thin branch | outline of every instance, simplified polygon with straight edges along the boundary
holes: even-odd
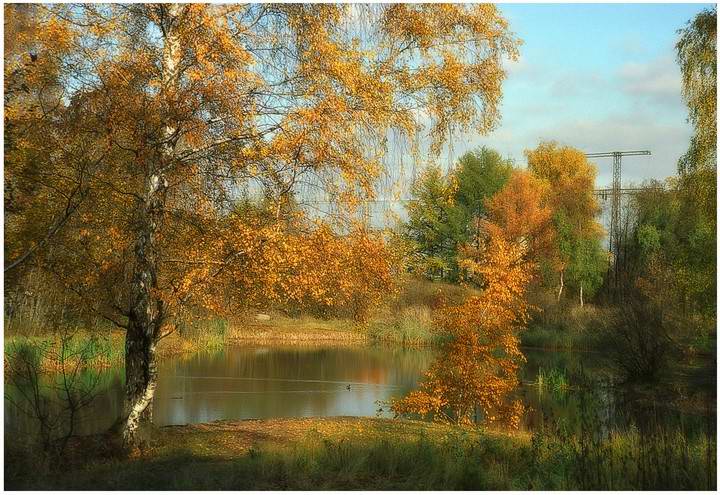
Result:
[[[27,251],[14,261],[4,268],[4,273],[15,268],[25,261],[35,252],[41,247],[45,245],[60,229],[76,211],[87,196],[88,190],[87,188],[81,189],[79,185],[70,196],[64,213],[48,230],[48,232],[44,238],[39,242],[30,247]],[[78,201],[73,204],[71,200],[74,195],[79,192],[80,193]]]

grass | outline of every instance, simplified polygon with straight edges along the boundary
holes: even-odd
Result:
[[[65,354],[66,367],[73,362],[76,356],[85,355],[83,367],[97,369],[120,368],[124,365],[125,353],[125,337],[124,332],[93,333],[82,330],[72,333],[70,338],[66,341]],[[40,372],[58,372],[61,361],[62,337],[57,333],[42,336],[36,335],[27,337],[22,335],[6,336],[4,340],[4,359],[12,359],[15,354],[22,350],[34,354],[33,361],[38,363]],[[199,332],[182,335],[174,333],[160,340],[157,350],[158,357],[162,359],[178,355],[205,350],[222,348],[225,344],[225,336],[214,328],[206,332]]]
[[[707,490],[716,488],[716,440],[702,433],[689,436],[677,428],[642,425],[642,429],[634,426],[622,431],[614,430],[603,433],[600,426],[595,425],[589,430],[570,433],[559,428],[555,431],[541,431],[533,434],[531,454],[535,468],[546,472],[545,482],[554,489],[599,490]]]
[[[408,346],[432,345],[440,342],[439,334],[433,330],[432,311],[426,306],[411,306],[401,309],[393,315],[388,315],[384,318],[371,321],[368,327],[368,333],[373,340],[384,342],[393,342]]]
[[[335,345],[353,345],[371,342],[390,342],[408,346],[434,345],[441,342],[439,335],[433,331],[432,311],[444,304],[458,304],[473,290],[454,284],[434,281],[407,275],[399,280],[400,290],[397,296],[375,311],[368,323],[361,323],[345,318],[321,318],[305,314],[290,317],[278,312],[268,312],[269,320],[257,320],[253,313],[225,322],[222,331],[212,331],[221,325],[204,323],[196,329],[185,330],[184,335],[222,335],[225,344],[271,344],[280,342],[298,345],[319,343]]]
[[[27,337],[20,335],[6,336],[4,340],[4,354],[5,360],[12,359],[18,353],[23,352],[31,354],[32,362],[37,363],[40,371],[45,372],[57,372],[64,362],[66,367],[72,366],[75,359],[82,359],[86,366],[99,369],[122,366],[124,359],[125,347],[124,334],[117,332],[106,334],[96,334],[83,331],[78,331],[68,335],[64,338],[57,333],[44,336],[31,336]]]
[[[337,345],[365,343],[367,339],[367,335],[359,324],[349,319],[325,319],[304,315],[292,318],[279,314],[271,314],[268,321],[260,321],[249,318],[233,323],[228,331],[226,338],[229,343],[253,343],[260,344],[285,343],[300,344],[321,343]]]
[[[83,367],[95,369],[120,368],[124,366],[125,352],[125,334],[121,331],[105,331],[89,332],[85,330],[69,330],[65,332],[48,333],[44,335],[34,334],[28,336],[20,334],[6,335],[4,339],[4,360],[12,359],[19,352],[27,352],[31,353],[41,372],[55,372],[60,371],[61,362],[65,362],[66,368],[73,365],[74,359],[82,359]],[[212,320],[204,323],[206,330],[202,331],[201,326],[185,328],[181,333],[177,331],[161,339],[157,348],[157,354],[159,359],[206,350],[221,349],[226,343],[227,325],[226,320]],[[63,333],[65,337],[65,347],[63,351]]]
[[[527,329],[521,333],[521,344],[523,347],[536,348],[548,350],[580,350],[584,351],[593,350],[598,347],[599,335],[594,334],[586,331],[573,332],[560,328],[555,328],[531,324]]]
[[[546,390],[555,393],[564,393],[569,388],[568,379],[565,372],[556,368],[552,368],[548,371],[542,368],[540,368],[537,375],[536,385],[541,392]]]
[[[611,325],[614,320],[615,315],[613,310],[587,304],[583,307],[570,303],[563,302],[558,303],[546,295],[543,297],[537,296],[541,301],[531,301],[535,305],[544,309],[535,315],[528,328],[520,334],[522,346],[554,350],[593,350],[600,346],[603,332]]]
[[[397,296],[378,309],[368,323],[362,324],[346,318],[321,318],[304,314],[292,317],[279,312],[269,311],[270,320],[258,320],[250,313],[229,319],[208,317],[191,319],[177,324],[176,331],[161,340],[158,346],[158,356],[162,358],[209,349],[218,349],[229,344],[273,344],[279,342],[293,344],[357,345],[374,341],[398,343],[404,345],[433,345],[441,342],[432,326],[432,311],[441,305],[458,303],[472,290],[456,285],[405,275],[400,281],[400,290]],[[57,311],[58,302],[51,298],[39,297],[17,307],[14,317],[5,319],[5,355],[20,339],[31,345],[41,346],[51,340],[51,347],[57,347],[59,340],[56,330],[46,324]],[[124,335],[96,320],[91,324],[97,326],[97,331],[73,330],[76,341],[82,343],[94,338],[106,343],[110,348],[110,358],[104,361],[94,360],[97,366],[121,366],[124,353]],[[45,358],[47,369],[52,369],[52,363]]]
[[[421,422],[367,418],[300,419],[254,420],[159,428],[143,453],[129,457],[117,457],[104,438],[84,439],[74,445],[61,468],[41,473],[25,454],[6,450],[5,484],[7,489],[167,489],[218,490],[268,489],[321,490],[356,489],[379,490],[434,490],[619,489],[705,489],[715,487],[714,457],[707,459],[709,445],[702,437],[689,439],[677,433],[668,433],[663,437],[645,435],[636,430],[613,434],[594,443],[575,435],[512,433]]]
[[[431,281],[421,277],[406,275],[399,280],[400,290],[396,298],[381,308],[367,326],[367,331],[371,339],[380,342],[390,342],[408,346],[430,346],[439,344],[443,342],[443,338],[433,327],[433,312],[444,305],[460,304],[468,295],[474,292],[472,288],[438,281]]]
[[[715,443],[703,435],[688,436],[676,429],[643,430],[633,427],[620,431],[597,427],[597,418],[586,420],[590,426],[573,432],[550,426],[535,433],[494,431],[408,421],[361,418],[329,418],[223,422],[201,425],[160,428],[152,432],[141,454],[120,456],[121,448],[106,436],[75,438],[66,456],[58,463],[51,463],[17,442],[6,441],[5,485],[10,489],[354,489],[474,489],[514,490],[537,489],[711,489],[715,487]],[[353,345],[375,340],[413,345],[433,343],[432,310],[442,304],[448,284],[412,279],[395,299],[365,327],[344,319],[327,320],[306,316],[291,318],[275,313],[265,322],[251,317],[235,321],[211,319],[184,326],[161,341],[157,351],[163,357],[236,343],[269,343]],[[522,338],[525,346],[535,338],[536,347],[579,348],[596,343],[594,334],[609,314],[590,306],[583,309],[553,305]],[[537,381],[541,390],[564,391],[568,385],[568,375],[550,368],[538,370]],[[123,333],[107,333],[111,354],[120,364],[124,349]],[[56,345],[54,337],[32,336],[39,348]],[[17,336],[6,337],[5,352],[11,347]],[[461,288],[451,286],[455,292],[447,299],[462,297]],[[78,332],[78,343],[92,334]]]
[[[268,320],[258,320],[252,312],[229,319],[213,317],[196,317],[177,324],[176,332],[160,340],[157,350],[159,359],[206,350],[216,350],[228,345],[263,344],[322,345],[362,345],[373,342],[390,343],[406,346],[433,346],[443,343],[442,335],[433,328],[433,311],[446,304],[457,304],[473,292],[472,288],[407,275],[399,280],[400,291],[373,314],[369,322],[361,324],[350,319],[337,318],[331,319],[302,314],[292,317],[271,310]],[[546,308],[521,336],[523,346],[550,349],[590,349],[596,347],[599,322],[606,316],[604,312],[590,305],[582,307],[558,305],[551,296],[549,300],[532,301]],[[57,349],[59,338],[48,329],[45,334],[29,324],[49,311],[43,307],[23,306],[16,316],[6,321],[5,356],[10,355],[18,340],[26,338],[25,342],[41,349],[49,342],[52,349]],[[95,332],[77,331],[73,341],[84,343],[95,338],[108,348],[107,358],[90,360],[87,365],[97,368],[122,366],[124,354],[124,334],[104,327]],[[51,357],[57,352],[47,352],[40,361],[44,370],[51,371],[57,368],[57,360]],[[19,336],[20,330],[31,337]]]
[[[158,347],[158,351],[161,356],[169,356],[183,353],[184,352],[195,352],[199,350],[215,350],[223,348],[227,337],[229,333],[229,323],[226,319],[220,318],[207,318],[203,319],[193,319],[191,323],[179,323],[174,333],[168,337],[170,340],[166,342],[161,341]]]
[[[474,289],[456,284],[439,281],[432,281],[422,277],[406,274],[399,279],[399,285],[400,289],[399,293],[391,305],[394,308],[399,308],[419,306],[425,306],[429,308],[434,309],[443,304],[449,304],[453,305],[462,303],[467,295],[475,292]]]
[[[214,318],[195,321],[191,324],[178,325],[175,331],[161,339],[157,347],[157,354],[160,359],[202,351],[222,349],[225,345],[242,344],[296,344],[354,345],[367,343],[370,339],[365,328],[350,320],[323,320],[306,316],[294,318],[275,315],[268,321],[258,321],[247,319],[230,322],[226,319]],[[120,368],[124,365],[125,343],[125,332],[104,330],[93,332],[74,328],[64,332],[33,333],[29,335],[6,332],[4,340],[4,355],[6,364],[19,352],[29,352],[41,372],[47,373],[58,372],[64,360],[66,368],[82,355],[83,367],[94,369]],[[63,334],[67,335],[64,352],[65,358],[61,358]]]

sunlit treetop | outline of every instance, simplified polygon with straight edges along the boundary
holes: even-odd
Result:
[[[123,160],[130,173],[162,145],[173,145],[175,165],[192,163],[211,166],[239,179],[267,183],[279,188],[303,174],[314,175],[313,184],[337,188],[340,195],[371,194],[373,182],[381,172],[381,158],[390,129],[412,141],[424,125],[436,152],[453,127],[488,132],[497,122],[503,72],[502,60],[516,58],[518,44],[494,5],[214,5],[186,4],[174,8],[152,5],[122,5],[42,6],[34,11],[39,29],[32,32],[37,59],[58,65],[64,103],[78,107],[112,146],[137,155],[137,160]],[[169,125],[174,130],[168,144],[162,130]],[[28,77],[38,77],[46,69],[37,66]],[[170,55],[172,66],[163,63]]]
[[[539,144],[535,149],[526,151],[528,166],[531,173],[548,184],[550,192],[550,203],[555,211],[561,211],[573,224],[574,228],[587,231],[596,230],[601,227],[594,220],[599,208],[594,192],[597,170],[595,166],[588,161],[583,152],[574,148],[566,146],[561,146],[553,142],[548,142]]]
[[[488,219],[494,228],[498,228],[502,230],[504,237],[526,248],[526,253],[532,260],[537,260],[541,257],[551,257],[556,239],[552,221],[553,209],[550,203],[550,189],[547,183],[539,179],[529,172],[524,170],[513,170],[509,180],[503,189],[486,201],[486,207],[488,211]]]
[[[680,38],[677,44],[677,58],[682,71],[683,95],[689,110],[689,120],[694,126],[695,134],[692,138],[690,148],[686,154],[680,159],[679,166],[681,172],[690,171],[700,168],[717,168],[717,154],[716,148],[717,138],[717,11],[714,7],[712,10],[705,10],[700,13],[683,29],[679,30]]]

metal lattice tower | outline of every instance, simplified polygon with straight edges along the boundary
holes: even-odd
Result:
[[[637,150],[633,151],[620,151],[593,153],[586,153],[585,156],[589,158],[613,157],[613,178],[611,192],[611,213],[609,239],[609,248],[613,256],[614,280],[618,280],[620,263],[620,237],[621,233],[620,224],[621,194],[623,193],[621,181],[622,156],[630,156],[651,155],[651,152],[647,150]]]

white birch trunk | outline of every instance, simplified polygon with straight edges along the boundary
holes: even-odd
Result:
[[[561,298],[564,286],[564,270],[560,270],[560,277],[559,288],[557,296],[557,301],[559,302]]]
[[[584,305],[583,296],[583,285],[581,282],[579,292],[580,305],[581,309]]]
[[[129,322],[126,338],[126,390],[125,417],[122,434],[124,443],[129,446],[134,446],[138,443],[137,432],[141,422],[152,420],[152,404],[157,383],[156,346],[165,314],[162,303],[157,294],[157,252],[156,239],[164,209],[168,184],[165,174],[172,164],[174,151],[175,127],[168,121],[164,127],[157,162],[148,165],[143,201],[138,201],[137,235],[135,246],[135,260],[130,292]],[[163,69],[162,96],[167,102],[177,82],[177,71],[180,55],[180,47],[176,24],[181,5],[168,4],[161,7],[165,9],[162,28],[164,43],[162,59]]]

